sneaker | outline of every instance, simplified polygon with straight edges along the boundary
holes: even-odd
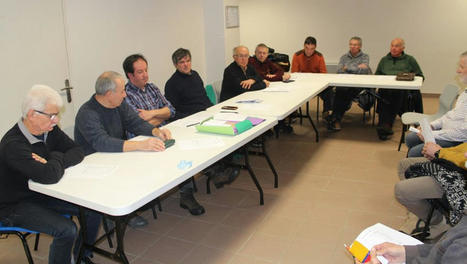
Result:
[[[332,116],[331,111],[325,111],[322,113],[322,117],[325,121],[329,122]]]
[[[128,222],[128,226],[129,226],[133,228],[138,228],[146,226],[148,223],[148,221],[139,215],[135,215],[135,216],[131,218]]]
[[[200,215],[205,213],[205,210],[203,206],[198,203],[194,197],[192,192],[188,192],[190,193],[180,193],[180,207],[184,209],[186,209],[193,215]]]

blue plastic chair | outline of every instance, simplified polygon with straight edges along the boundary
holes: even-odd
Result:
[[[1,222],[0,223],[0,235],[3,239],[4,234],[7,237],[11,234],[15,235],[19,237],[23,245],[24,250],[29,264],[34,264],[29,247],[26,240],[27,237],[32,234],[36,234],[36,238],[35,243],[34,250],[38,250],[37,249],[39,238],[39,232],[26,229],[18,227],[11,227],[3,226]]]

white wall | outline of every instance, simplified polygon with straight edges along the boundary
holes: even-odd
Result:
[[[454,82],[456,65],[459,54],[467,50],[467,36],[466,32],[467,20],[467,1],[463,0],[440,1],[434,0],[393,0],[389,1],[377,0],[280,0],[273,1],[261,0],[240,0],[240,42],[252,50],[258,43],[263,42],[272,47],[278,52],[289,54],[290,58],[294,52],[302,48],[305,37],[309,35],[316,37],[318,42],[317,49],[323,53],[327,62],[338,62],[340,56],[348,50],[348,39],[355,35],[363,37],[363,50],[370,55],[370,63],[374,71],[381,57],[388,53],[390,41],[395,37],[403,37],[406,42],[406,52],[416,57],[425,75],[426,79],[423,88],[423,92],[432,93],[440,93],[445,83]]]
[[[240,37],[241,27],[243,16],[242,18],[242,13],[239,9],[239,13],[240,27],[234,28],[225,28],[225,17],[224,19],[225,51],[225,64],[226,66],[230,64],[233,60],[232,56],[233,52],[233,48],[241,44]],[[240,5],[240,0],[224,0],[224,6],[238,6]],[[224,8],[224,18],[225,16],[225,7]]]
[[[99,74],[107,70],[113,70],[123,74],[122,63],[126,56],[135,53],[142,53],[148,61],[149,78],[163,91],[165,83],[175,70],[171,60],[171,55],[177,48],[182,47],[189,49],[192,53],[193,67],[202,77],[206,77],[204,4],[202,0],[188,0],[166,1],[140,0],[136,1],[116,0],[95,1],[91,0],[82,0],[78,1],[67,1],[66,14],[70,47],[71,80],[76,89],[76,98],[79,106],[88,99],[94,91],[94,83]]]

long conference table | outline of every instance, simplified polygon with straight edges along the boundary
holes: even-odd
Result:
[[[123,240],[128,217],[135,211],[234,151],[244,146],[249,142],[260,136],[328,86],[366,87],[398,89],[420,89],[423,79],[417,76],[414,81],[403,82],[395,80],[395,76],[353,75],[341,74],[302,74],[292,74],[293,83],[272,82],[268,89],[245,93],[191,116],[171,123],[166,126],[177,141],[175,145],[162,152],[148,152],[140,151],[120,153],[106,153],[100,152],[89,155],[79,164],[66,170],[63,178],[56,184],[47,185],[29,181],[29,188],[34,191],[76,204],[81,207],[79,220],[81,226],[85,228],[84,207],[104,214],[116,221],[117,248],[112,254],[90,244],[84,246],[121,263],[128,263],[124,250]],[[200,133],[196,131],[194,124],[220,111],[226,105],[239,107],[235,112],[249,116],[264,118],[264,122],[236,136],[228,136]],[[261,102],[251,103],[239,103],[239,101],[252,101],[260,98]],[[262,188],[256,183],[262,199]],[[85,233],[82,227],[81,233]],[[81,258],[84,249],[80,253]]]

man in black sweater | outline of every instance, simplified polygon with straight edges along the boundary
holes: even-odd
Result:
[[[191,69],[191,54],[189,50],[180,48],[173,53],[172,58],[173,63],[176,68],[176,71],[166,83],[165,88],[165,96],[176,109],[174,120],[182,118],[204,110],[212,105],[206,93],[203,82],[198,73]]]
[[[207,96],[203,83],[198,73],[191,68],[191,54],[189,50],[180,48],[173,53],[172,58],[176,71],[166,83],[165,88],[165,95],[166,97],[176,109],[175,119],[180,119],[204,110],[212,105],[212,104]],[[226,184],[232,183],[238,176],[240,171],[238,167],[229,165],[230,160],[222,160],[217,162],[204,171],[206,176],[210,177],[217,188],[221,188]]]
[[[80,163],[84,157],[83,150],[70,139],[57,125],[59,119],[58,114],[63,103],[59,94],[50,87],[42,85],[34,85],[23,101],[23,116],[3,137],[0,143],[0,220],[2,225],[20,227],[51,235],[54,239],[49,252],[49,263],[70,263],[73,244],[78,235],[77,227],[72,220],[63,216],[63,214],[78,215],[79,209],[76,205],[31,191],[28,187],[29,180],[44,184],[53,184],[58,182],[62,177],[66,168]],[[93,212],[87,211],[87,243],[91,244],[95,241],[101,216]],[[73,253],[77,255],[80,244],[77,240]]]
[[[243,93],[247,91],[261,90],[269,86],[269,81],[263,79],[255,70],[252,66],[248,64],[249,56],[249,52],[247,47],[243,46],[239,46],[233,49],[233,56],[234,62],[231,63],[224,71],[221,94],[220,95],[220,102],[224,101]]]

